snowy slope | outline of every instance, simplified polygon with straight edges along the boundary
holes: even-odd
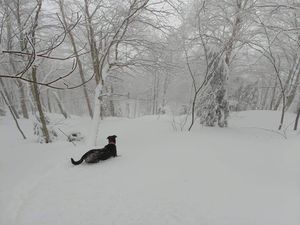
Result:
[[[76,146],[61,140],[52,144],[44,145],[33,143],[33,137],[26,141],[22,141],[8,117],[0,119],[1,144],[0,171],[0,225],[103,225],[117,224],[128,225],[146,224],[161,225],[172,224],[203,225],[300,225],[300,141],[299,135],[287,130],[288,140],[276,132],[279,116],[277,112],[267,112],[250,111],[233,114],[231,119],[229,128],[223,129],[195,126],[191,133],[173,131],[171,124],[172,119],[166,116],[158,118],[150,116],[132,120],[116,118],[105,119],[100,126],[99,146],[104,146],[106,142],[105,137],[112,134],[118,135],[117,144],[120,157],[97,164],[74,166],[70,164],[69,157],[78,158],[87,150],[83,143]],[[89,119],[74,117],[58,124],[64,131],[79,130],[86,134],[88,130]],[[31,128],[30,121],[21,121],[28,134]],[[287,121],[292,121],[294,115],[288,115]]]

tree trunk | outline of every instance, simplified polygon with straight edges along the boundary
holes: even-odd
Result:
[[[18,82],[17,80],[19,88],[20,96],[20,101],[23,117],[27,119],[29,118],[26,102],[26,100],[24,86],[23,82],[22,82],[18,80]]]
[[[110,96],[109,102],[110,108],[110,113],[113,118],[115,115],[115,109],[113,99],[113,95],[114,91],[112,83],[110,87],[110,93],[111,91]]]
[[[241,16],[245,6],[246,6],[246,3],[242,4],[242,1],[236,1],[236,2],[232,4],[235,4],[236,10],[234,19],[234,23],[232,25],[232,32],[228,41],[225,46],[225,57],[224,62],[226,69],[225,67],[224,71],[222,75],[224,77],[220,79],[221,81],[221,86],[219,90],[218,90],[216,94],[218,95],[216,100],[217,104],[218,123],[219,127],[227,127],[228,125],[229,110],[228,95],[227,96],[228,88],[228,81],[230,74],[230,68],[232,61],[232,55],[235,45],[237,41],[236,39],[239,34],[240,31],[243,23],[243,17]]]
[[[168,74],[167,74],[164,81],[163,88],[162,104],[162,109],[165,109],[167,103],[166,98],[167,100],[167,92],[169,79],[168,78]]]
[[[286,92],[291,84],[291,82],[289,81],[293,80],[293,78],[295,75],[294,71],[295,72],[294,70],[293,72],[293,67],[289,72],[289,74],[285,82],[283,91]],[[278,97],[276,105],[275,104],[274,110],[277,110],[279,108],[281,101],[282,103],[282,99],[283,95],[282,92],[281,92],[279,97]]]
[[[288,110],[288,109],[291,105],[295,98],[298,86],[300,79],[300,68],[296,77],[295,82],[293,82],[293,86],[291,88],[290,92],[288,93],[286,105],[286,110]]]
[[[34,66],[32,68],[32,79],[34,83],[32,84],[33,86],[33,94],[35,101],[36,106],[38,110],[39,116],[40,121],[42,126],[43,137],[45,141],[45,143],[49,143],[53,140],[50,139],[49,131],[48,131],[46,119],[43,111],[41,102],[40,97],[38,86],[36,82],[37,82],[36,72],[38,67]]]
[[[266,87],[265,93],[263,98],[262,105],[262,109],[261,107],[262,110],[266,109],[266,105],[269,92],[269,87]]]
[[[50,96],[49,89],[47,89],[47,103],[49,112],[52,113],[51,101]]]
[[[273,106],[275,98],[276,91],[277,85],[277,78],[274,84],[273,92],[272,93],[271,100],[269,108],[269,110],[273,110]]]
[[[25,100],[25,96],[24,85],[22,81],[18,80],[17,79],[17,83],[19,90],[19,97],[22,113],[24,118],[28,119],[29,118],[26,104]],[[13,37],[12,32],[11,28],[12,28],[10,15],[9,14],[6,18],[7,38],[7,49],[10,50],[12,49],[11,43],[12,35]],[[17,69],[15,63],[12,58],[12,56],[13,55],[9,54],[9,62],[12,68],[13,73],[15,74],[17,73]],[[20,116],[16,114],[16,111],[13,107],[12,109],[17,117],[17,118]],[[6,5],[7,9],[8,11],[8,7]],[[9,98],[8,101],[10,101]],[[5,4],[7,4],[6,2]],[[22,51],[22,48],[21,49]]]
[[[68,115],[65,109],[64,108],[62,102],[61,104],[61,100],[56,92],[54,92],[54,95],[56,100],[61,113],[64,117],[66,120],[68,117]]]
[[[157,106],[158,98],[157,100],[158,96],[158,88],[159,80],[157,74],[157,73],[155,70],[153,85],[153,96],[152,109],[152,113],[153,115],[157,114]]]
[[[2,87],[3,91],[7,101],[8,101],[8,103],[10,106],[16,118],[19,119],[20,117],[15,107],[12,102],[11,98],[10,98],[9,94],[6,89],[3,81],[1,77],[0,79],[0,83]]]
[[[134,118],[138,117],[137,116],[137,106],[138,102],[136,98],[135,100],[134,109]]]
[[[26,139],[26,137],[24,133],[20,127],[18,122],[16,116],[15,116],[11,106],[9,105],[8,101],[7,101],[5,96],[1,90],[0,92],[2,97],[5,103],[8,107],[11,114],[14,120],[17,127],[23,138],[24,139]]]
[[[100,105],[100,119],[103,120],[104,118],[105,111],[103,102],[103,100],[104,102],[103,97],[99,97]],[[100,93],[101,96],[102,92],[102,90]]]
[[[0,116],[5,116],[6,114],[6,112],[4,108],[3,109],[1,105],[0,107]]]
[[[192,103],[192,110],[191,114],[192,116],[192,120],[190,125],[188,129],[188,131],[192,131],[191,130],[194,124],[195,118],[195,106],[197,98],[198,93],[197,90],[194,94],[193,100]]]
[[[299,106],[297,113],[296,120],[295,118],[294,130],[296,131],[298,126],[298,122],[300,114],[300,108]]]
[[[92,120],[92,124],[91,131],[89,135],[89,139],[87,141],[87,145],[88,147],[92,147],[97,145],[97,139],[99,126],[100,120],[100,114],[101,104],[102,104],[100,96],[101,92],[103,86],[101,82],[97,85],[97,86],[95,90],[94,105],[94,111]]]
[[[73,34],[71,30],[68,30],[68,34],[71,44],[73,48],[73,51],[75,55],[78,65],[79,74],[80,74],[81,81],[83,84],[82,86],[85,98],[87,105],[88,111],[91,118],[93,117],[93,114],[91,105],[87,90],[85,83],[86,82],[83,68],[81,60],[79,56],[75,40]],[[64,4],[63,0],[61,0],[60,3],[60,8],[62,15],[62,19],[65,26],[65,27],[69,27],[68,22],[67,22],[64,10]]]
[[[101,70],[101,65],[99,55],[99,50],[97,47],[96,41],[95,38],[95,34],[94,29],[92,23],[92,17],[89,10],[89,4],[88,0],[84,0],[84,8],[85,12],[86,20],[87,21],[86,26],[90,48],[91,58],[92,58],[93,68],[95,76],[96,85],[98,85],[101,81],[102,83]],[[101,49],[101,44],[99,46]],[[102,41],[101,38],[100,36],[100,40]],[[101,31],[100,34],[101,36]]]
[[[126,106],[127,118],[130,118],[130,103],[128,102],[127,101]]]

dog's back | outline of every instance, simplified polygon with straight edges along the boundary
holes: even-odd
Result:
[[[71,157],[71,161],[73,165],[78,165],[82,163],[84,161],[87,163],[96,163],[102,160],[106,160],[111,157],[116,157],[117,155],[116,142],[115,138],[117,137],[114,135],[113,136],[109,136],[107,139],[109,140],[109,144],[107,144],[104,148],[100,149],[94,149],[90,150],[83,155],[80,160],[76,161],[72,158]]]
[[[91,150],[93,152],[89,152],[91,153],[87,155],[85,159],[85,162],[90,163],[96,163],[100,161],[101,159],[101,155],[104,154],[105,150],[105,148],[101,149],[97,149]]]

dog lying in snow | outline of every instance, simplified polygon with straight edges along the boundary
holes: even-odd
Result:
[[[117,135],[107,136],[108,142],[108,143],[104,148],[98,149],[94,149],[90,150],[83,155],[80,160],[76,161],[72,158],[71,159],[72,164],[77,165],[81,164],[84,160],[87,163],[96,163],[102,160],[105,160],[111,157],[117,157],[116,140]]]

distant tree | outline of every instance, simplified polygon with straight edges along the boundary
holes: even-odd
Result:
[[[80,75],[81,81],[83,85],[82,86],[83,91],[87,106],[88,112],[91,118],[93,116],[91,103],[89,98],[88,91],[86,85],[86,81],[84,68],[81,61],[78,48],[73,31],[71,29],[67,29],[67,33],[70,41],[70,43],[73,49],[75,58],[76,58],[78,65],[78,70]],[[73,23],[77,21],[68,21],[65,8],[65,2],[64,0],[60,0],[58,1],[60,12],[62,17],[62,21],[63,23],[66,28],[70,27],[69,23]]]

